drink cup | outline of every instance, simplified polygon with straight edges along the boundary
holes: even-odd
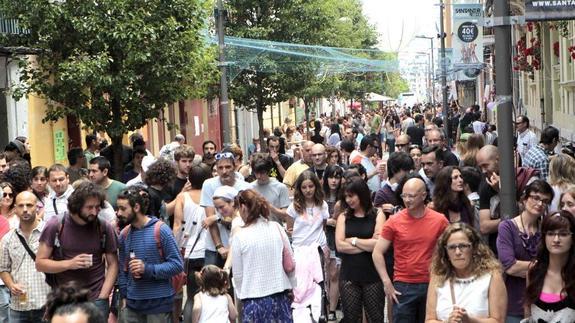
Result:
[[[89,255],[89,263],[88,267],[92,267],[93,265],[93,254],[89,254],[88,257]]]

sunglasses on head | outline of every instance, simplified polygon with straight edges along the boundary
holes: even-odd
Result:
[[[223,153],[219,153],[215,154],[215,160],[228,159],[234,159],[234,157],[233,153],[229,152],[221,152]]]

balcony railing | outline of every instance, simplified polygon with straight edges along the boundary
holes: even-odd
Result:
[[[11,34],[15,35],[20,34],[28,34],[29,32],[28,30],[24,30],[19,27],[19,24],[17,19],[6,18],[0,14],[0,34]]]

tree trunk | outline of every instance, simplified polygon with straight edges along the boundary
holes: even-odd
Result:
[[[303,98],[304,102],[304,109],[306,129],[306,133],[304,137],[307,140],[309,140],[309,107],[308,98],[305,97]]]
[[[112,143],[112,150],[114,154],[113,157],[113,161],[114,169],[110,171],[112,171],[114,175],[113,177],[117,180],[121,180],[123,173],[123,154],[122,135],[116,136],[111,137]]]
[[[264,138],[264,125],[263,118],[264,108],[259,102],[256,108],[257,119],[259,128],[259,136],[261,151],[267,151],[267,147],[266,146],[267,144],[265,139]]]

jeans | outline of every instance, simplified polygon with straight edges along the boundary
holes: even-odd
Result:
[[[36,323],[43,322],[44,311],[43,309],[26,311],[17,311],[10,309],[10,323]]]
[[[108,298],[104,299],[98,299],[93,301],[94,305],[101,311],[103,315],[106,320],[107,321],[109,314],[110,311],[109,300]]]
[[[5,323],[9,322],[9,315],[10,293],[9,289],[4,285],[0,285],[0,323]]]
[[[421,323],[425,321],[426,302],[428,283],[415,283],[393,282],[394,288],[402,295],[397,295],[398,303],[393,303],[393,323]]]
[[[168,312],[167,313],[151,314],[141,314],[134,311],[127,307],[119,311],[121,312],[118,321],[120,323],[172,323],[172,313]]]
[[[215,265],[220,268],[223,268],[225,261],[217,251],[215,251],[205,250],[205,259],[204,264],[207,265]]]

